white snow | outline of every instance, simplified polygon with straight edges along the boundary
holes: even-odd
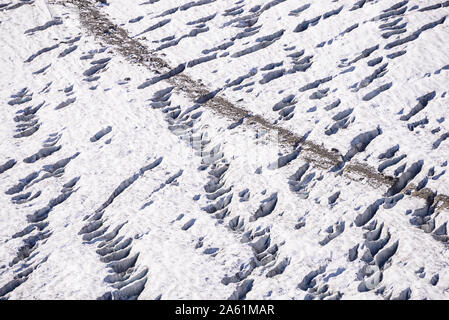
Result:
[[[425,0],[394,1],[202,0],[108,0],[107,6],[92,0],[0,0],[0,102],[0,298],[11,299],[294,299],[448,299],[449,278],[446,224],[449,218],[449,190],[447,164],[449,160],[448,91],[449,77],[448,28],[449,1]],[[147,51],[113,41],[126,32]],[[183,72],[158,81],[154,79],[185,63]],[[205,89],[218,92],[212,100],[195,101]],[[92,19],[95,10],[115,26],[111,28],[100,18]],[[160,69],[154,59],[161,58],[169,67]],[[141,53],[146,61],[134,62]],[[410,40],[396,45],[399,38]]]

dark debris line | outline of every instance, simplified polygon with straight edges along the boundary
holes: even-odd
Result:
[[[105,13],[100,12],[94,1],[84,0],[65,0],[64,3],[70,3],[79,8],[81,25],[102,42],[114,47],[123,57],[132,63],[138,64],[154,72],[160,73],[172,70],[170,65],[137,40],[130,37],[127,31],[111,22]],[[309,141],[293,132],[278,125],[273,124],[259,115],[253,115],[247,110],[234,104],[217,94],[202,105],[228,119],[235,122],[244,118],[248,119],[247,124],[261,127],[266,130],[277,132],[280,145],[287,147],[296,147],[301,143],[304,158],[308,161],[323,169],[329,169],[341,163],[340,157],[319,144]],[[347,164],[344,168],[344,173],[347,178],[359,182],[363,177],[371,186],[378,187],[391,188],[396,182],[397,178],[385,175],[373,168],[364,164],[352,162]],[[198,81],[194,80],[184,73],[179,73],[165,80],[186,96],[194,101],[210,93],[207,87]],[[411,195],[425,199],[436,192],[427,188],[411,193]],[[438,194],[438,198],[443,207],[449,208],[449,195]],[[416,185],[410,184],[408,189],[416,189]]]

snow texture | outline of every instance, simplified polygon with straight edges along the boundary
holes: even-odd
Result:
[[[449,299],[449,272],[448,263],[449,177],[446,173],[449,159],[449,25],[449,1],[427,0],[137,0],[0,0],[0,124],[0,299]]]

